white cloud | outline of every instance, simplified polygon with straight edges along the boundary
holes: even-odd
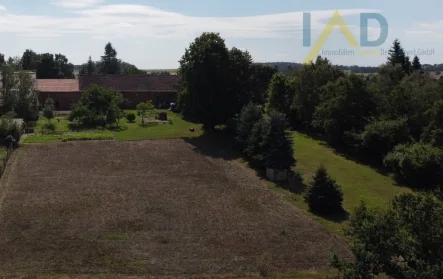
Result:
[[[54,2],[55,5],[66,8],[72,8],[76,9],[87,8],[95,6],[104,2],[104,0],[58,0]]]
[[[414,39],[423,42],[442,42],[443,40],[443,21],[438,21],[436,22],[418,23],[414,23],[412,28],[405,30],[406,35],[409,36],[413,36]]]
[[[0,32],[9,32],[25,36],[66,36],[72,34],[80,34],[92,37],[117,37],[142,39],[147,37],[176,38],[192,38],[203,32],[220,32],[223,37],[230,38],[266,38],[289,37],[299,37],[303,29],[303,12],[292,12],[257,16],[239,17],[198,17],[188,16],[178,13],[162,10],[151,6],[122,4],[116,5],[99,5],[103,0],[79,0],[75,1],[59,0],[56,5],[66,8],[71,15],[65,18],[46,16],[37,16],[21,15],[5,12],[0,19]],[[317,30],[323,28],[334,11],[311,11],[313,33]],[[357,15],[363,12],[374,12],[374,10],[340,10],[341,16]]]

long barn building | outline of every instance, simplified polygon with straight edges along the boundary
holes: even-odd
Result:
[[[145,101],[152,101],[154,105],[167,104],[176,100],[178,91],[179,76],[175,75],[166,76],[146,75],[81,75],[76,79],[36,79],[36,88],[39,93],[39,98],[42,103],[48,98],[53,98],[57,110],[70,110],[72,104],[78,102],[82,93],[90,86],[94,84],[98,85],[102,87],[112,89],[122,94],[124,98],[128,101],[124,108],[127,109],[134,109],[138,103]]]

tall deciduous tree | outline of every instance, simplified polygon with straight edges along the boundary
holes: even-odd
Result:
[[[113,47],[111,43],[110,42],[106,44],[104,56],[101,57],[101,64],[100,73],[103,74],[120,74],[121,72],[121,67],[120,62],[117,58],[117,52]]]
[[[269,85],[268,92],[268,97],[266,107],[267,111],[273,111],[280,112],[285,114],[289,114],[290,107],[293,97],[294,89],[291,83],[292,82],[291,77],[281,73],[276,73],[272,78]]]
[[[38,117],[38,97],[35,89],[34,82],[35,82],[30,74],[22,71],[17,74],[18,81],[16,94],[17,100],[15,110],[17,117],[22,118],[26,121],[32,120],[36,120]]]
[[[320,103],[321,91],[321,87],[325,85],[329,82],[333,82],[346,74],[337,67],[332,65],[328,59],[319,56],[314,63],[303,65],[303,68],[296,72],[295,76],[296,76],[294,87],[295,92],[291,107],[291,123],[294,128],[301,128],[308,129],[312,128],[312,120],[316,106]]]
[[[231,90],[230,78],[229,74],[230,62],[229,52],[223,39],[216,33],[204,33],[195,39],[186,50],[180,61],[179,73],[181,76],[181,86],[178,103],[184,117],[192,119],[203,123],[205,128],[212,128],[216,125],[225,123],[234,115],[235,111],[233,108],[238,96]]]
[[[38,79],[52,79],[57,78],[58,74],[58,72],[55,67],[54,56],[54,55],[49,53],[45,53],[41,55],[41,60],[38,66],[36,75]]]
[[[368,208],[364,203],[356,209],[345,232],[349,240],[351,249],[355,256],[355,261],[346,261],[337,256],[332,257],[332,265],[340,270],[338,278],[347,279],[359,278],[364,279],[375,278],[382,274],[389,278],[398,279],[432,279],[443,278],[443,203],[435,196],[431,194],[409,193],[394,198],[387,210],[382,211]]]
[[[273,76],[277,71],[276,69],[268,65],[256,64],[252,64],[250,70],[251,74],[252,92],[252,101],[257,104],[264,104],[266,101],[266,92],[268,88],[270,82]]]
[[[354,74],[350,74],[352,75],[340,78],[335,82],[331,82],[324,86],[320,104],[316,107],[313,119],[313,126],[317,128],[326,135],[330,142],[334,144],[344,142],[346,132],[357,132],[362,131],[367,123],[367,118],[371,115],[374,105],[372,98],[362,77]]]
[[[7,65],[7,66],[2,67],[1,72],[2,85],[1,89],[1,95],[2,103],[1,110],[2,114],[4,114],[12,111],[15,109],[17,102],[17,95],[14,89],[16,89],[19,82],[18,77],[14,72],[15,69],[11,66]]]
[[[22,70],[21,62],[21,58],[17,56],[13,56],[15,57],[9,57],[6,63],[6,64],[14,70]]]
[[[68,60],[66,56],[62,54],[55,54],[54,65],[57,72],[57,78],[70,79],[74,78],[74,66],[73,64],[68,62]]]
[[[40,59],[40,55],[39,55],[32,50],[30,49],[26,49],[21,58],[21,65],[23,70],[37,70],[38,64]]]
[[[69,79],[74,78],[74,67],[72,63],[69,63],[67,58],[62,54],[56,54],[54,55],[49,53],[45,53],[41,55],[41,59],[38,65],[36,74],[38,79]]]
[[[237,96],[237,99],[235,103],[232,103],[233,108],[232,109],[236,112],[240,111],[242,107],[250,101],[252,97],[252,85],[251,74],[252,58],[248,51],[243,51],[234,47],[229,52],[229,64],[230,86],[230,91],[229,95]]]

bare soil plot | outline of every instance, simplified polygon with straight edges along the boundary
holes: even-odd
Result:
[[[321,270],[327,267],[328,252],[334,251],[343,255],[349,255],[345,243],[262,185],[254,172],[235,162],[203,156],[182,140],[160,140],[132,142],[79,142],[24,146],[13,155],[0,184],[0,270],[5,273],[105,273],[165,275],[220,275],[257,273],[262,265],[270,265],[271,272],[285,272],[301,270]]]

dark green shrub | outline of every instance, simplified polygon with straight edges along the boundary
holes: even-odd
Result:
[[[239,115],[235,125],[236,135],[236,141],[243,152],[246,152],[247,143],[255,124],[262,118],[262,109],[254,104],[250,103],[243,108]]]
[[[391,170],[396,180],[415,188],[419,188],[432,189],[439,185],[443,186],[443,150],[428,144],[419,143],[411,145],[400,145],[395,147],[394,150],[385,157],[384,162],[385,166]]]
[[[305,200],[308,204],[310,209],[313,213],[322,214],[331,214],[338,213],[343,211],[342,205],[343,199],[343,194],[340,186],[329,176],[325,167],[322,164],[317,170],[314,176],[311,185],[311,187],[305,197]]]
[[[101,126],[105,127],[108,124],[107,119],[108,113],[113,109],[115,109],[112,113],[112,120],[118,119],[121,116],[116,114],[116,109],[118,108],[123,104],[124,100],[121,94],[109,89],[103,88],[97,85],[91,85],[81,96],[79,102],[73,105],[71,109],[71,113],[68,118],[71,121],[84,126]]]
[[[133,113],[128,113],[126,116],[127,121],[131,123],[133,123],[135,121],[136,117],[137,116]]]
[[[373,158],[375,158],[381,162],[384,156],[394,148],[398,144],[408,143],[411,139],[410,133],[406,119],[399,119],[395,120],[377,120],[372,122],[365,127],[364,132],[360,134],[360,148],[364,153]]]
[[[42,132],[43,134],[54,133],[56,129],[56,127],[54,123],[50,122],[49,123],[45,123],[42,127]]]

